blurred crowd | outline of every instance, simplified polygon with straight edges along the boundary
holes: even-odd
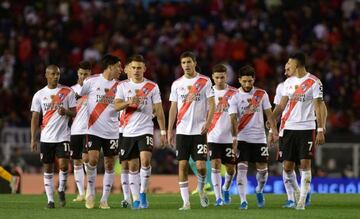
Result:
[[[112,53],[124,60],[129,56],[136,53],[142,54],[147,59],[147,71],[145,77],[156,81],[161,88],[165,113],[169,108],[168,99],[171,83],[182,74],[179,62],[179,55],[186,50],[194,51],[198,57],[199,72],[210,76],[212,65],[221,62],[226,63],[229,68],[229,83],[237,87],[236,73],[241,65],[250,64],[255,67],[257,74],[256,86],[266,89],[272,98],[278,83],[284,80],[284,67],[289,53],[300,49],[308,55],[307,70],[320,78],[324,85],[325,98],[329,112],[327,129],[329,133],[360,133],[360,0],[266,0],[262,1],[252,0],[237,1],[229,0],[175,0],[171,1],[135,0],[131,1],[121,0],[56,0],[50,1],[0,0],[0,95],[4,104],[0,104],[0,127],[29,127],[31,115],[29,111],[32,95],[46,84],[44,76],[45,68],[49,63],[59,65],[62,71],[61,84],[72,85],[76,83],[76,66],[82,60],[90,60],[93,64],[93,73],[101,72],[100,58],[107,53]]]

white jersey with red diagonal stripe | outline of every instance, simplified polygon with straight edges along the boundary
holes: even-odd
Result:
[[[56,88],[50,90],[47,86],[36,92],[33,98],[31,108],[31,112],[37,112],[42,113],[43,117],[41,134],[40,139],[41,142],[54,143],[66,141],[70,141],[70,129],[68,125],[69,121],[69,117],[64,115],[62,117],[57,111],[58,108],[63,107],[66,109],[76,107],[76,103],[75,94],[70,88],[59,84]],[[68,93],[65,95],[58,92],[64,90]],[[59,102],[54,103],[54,98],[59,98]],[[52,112],[50,116],[44,116],[49,114],[50,112]]]
[[[119,133],[123,134],[121,133],[123,133],[124,126],[124,122],[123,118],[124,120],[123,116],[124,118],[124,112],[125,114],[124,110],[120,110],[122,111],[119,111]]]
[[[311,130],[316,128],[315,120],[316,120],[314,107],[313,100],[317,98],[323,98],[323,89],[321,81],[315,76],[309,73],[307,73],[304,77],[300,78],[294,76],[287,79],[284,83],[283,96],[288,96],[289,100],[284,111],[282,115],[282,120],[286,114],[289,113],[289,117],[283,122],[285,122],[283,130],[285,129],[292,130]],[[304,86],[305,93],[299,94],[295,94],[295,90],[300,86]],[[311,81],[312,86],[306,90],[303,83],[307,80]],[[294,107],[290,107],[291,100],[295,103]]]
[[[284,86],[284,82],[282,82],[278,84],[276,90],[276,92],[273,103],[276,105],[278,105],[280,102],[282,97]]]
[[[180,122],[176,128],[176,133],[186,135],[197,135],[201,134],[201,129],[205,124],[207,116],[208,107],[208,103],[207,99],[214,96],[214,92],[210,78],[207,77],[198,73],[194,78],[189,79],[184,76],[180,78],[173,82],[172,86],[169,100],[173,102],[177,102],[178,116],[181,108],[185,102],[192,101],[191,105],[185,113]],[[203,78],[207,81],[204,87],[195,95],[189,101],[188,95],[191,88],[199,78]]]
[[[119,134],[118,129],[119,120],[118,119],[118,113],[114,107],[114,101],[115,95],[106,95],[106,93],[110,92],[114,94],[116,93],[116,87],[115,85],[119,82],[116,80],[108,80],[103,77],[103,74],[99,74],[90,77],[85,80],[82,88],[80,94],[82,96],[88,96],[88,104],[87,106],[89,118],[88,121],[88,130],[87,134],[94,135],[102,138],[109,139],[117,139]],[[90,114],[95,115],[93,124],[90,123]],[[98,106],[102,104],[106,106],[104,110],[98,110]]]
[[[230,117],[228,112],[229,106],[228,102],[238,91],[237,89],[230,86],[228,86],[224,89],[223,90],[219,90],[214,86],[213,85],[215,97],[215,103],[216,107],[215,114],[217,113],[221,113],[221,115],[216,122],[214,127],[208,132],[207,138],[208,142],[217,143],[224,143],[228,144],[232,143],[231,124]],[[228,97],[224,97],[224,96],[229,90],[233,91]],[[218,104],[225,98],[228,100],[225,104]]]
[[[71,135],[83,135],[87,133],[88,118],[89,118],[88,114],[87,105],[87,96],[83,96],[77,99],[77,103],[76,109],[77,113],[74,119],[71,128]],[[71,87],[74,92],[78,95],[79,95],[82,88],[80,84],[77,84]]]
[[[237,137],[239,141],[244,141],[250,143],[266,143],[266,137],[264,123],[264,110],[271,109],[271,106],[268,95],[264,90],[255,87],[249,92],[245,92],[240,88],[238,93],[232,97],[229,102],[230,105],[229,110],[229,114],[237,114],[238,119],[242,117],[253,113],[253,115],[249,121],[242,130],[240,130]],[[264,93],[257,107],[255,107],[251,104],[253,96],[256,91],[260,91]]]
[[[118,87],[116,95],[116,99],[120,99],[126,101],[135,96],[139,96],[139,92],[141,92],[146,86],[150,84],[151,90],[145,90],[145,94],[141,95],[140,99],[140,103],[137,107],[131,114],[127,119],[125,116],[125,123],[123,129],[123,136],[128,137],[134,137],[143,135],[148,134],[153,134],[154,130],[153,117],[153,104],[161,103],[161,99],[160,92],[158,85],[150,80],[144,79],[144,81],[140,83],[135,83],[131,79],[125,81],[118,85]],[[129,113],[130,108],[125,108],[125,115]]]

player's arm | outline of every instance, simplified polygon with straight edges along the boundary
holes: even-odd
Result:
[[[162,104],[161,102],[153,105],[154,113],[157,119],[158,125],[159,123],[161,138],[161,145],[165,145],[167,140],[166,137],[165,119],[164,111],[163,110]]]
[[[135,97],[130,98],[128,101],[124,101],[124,100],[117,98],[119,99],[115,99],[114,106],[116,111],[120,111],[129,107],[130,106],[136,106],[140,104],[140,100],[139,98],[134,96]]]
[[[167,135],[168,139],[168,143],[171,144],[173,143],[173,126],[175,122],[177,114],[177,102],[173,101],[171,101],[171,104],[169,112],[168,130]]]
[[[273,114],[271,110],[271,108],[264,110],[267,120],[269,124],[270,128],[268,139],[268,140],[269,145],[273,145],[271,144],[278,140],[278,133],[276,123],[274,117],[273,119]]]
[[[63,115],[67,116],[71,118],[75,117],[77,113],[76,111],[76,107],[68,108],[70,109],[65,109],[64,107],[61,107],[58,109],[58,113],[63,116]]]
[[[237,130],[238,125],[237,118],[237,114],[235,113],[231,114],[230,113],[231,127],[231,132],[233,141],[233,145],[232,145],[234,153],[237,154],[237,140],[238,128]]]
[[[201,134],[205,134],[207,133],[214,115],[215,109],[215,98],[216,97],[212,96],[208,98],[208,106],[209,108],[207,116],[206,122],[204,126],[201,131]]]
[[[326,124],[328,112],[327,113],[327,108],[325,102],[326,101],[322,101],[321,107],[322,107],[321,111],[324,113],[323,116],[323,123],[324,133],[326,133]]]
[[[33,151],[33,152],[37,150],[37,144],[36,137],[38,128],[40,113],[38,112],[33,111],[32,113],[31,124],[31,151]]]
[[[275,106],[274,110],[272,114],[272,119],[275,123],[276,125],[277,120],[282,112],[283,112],[287,104],[289,99],[288,96],[282,96],[279,104]]]
[[[324,130],[324,118],[327,113],[326,111],[325,113],[326,105],[324,108],[323,104],[325,105],[322,98],[316,98],[312,101],[314,102],[316,118],[317,122],[317,133],[316,138],[315,145],[321,145],[325,143]]]

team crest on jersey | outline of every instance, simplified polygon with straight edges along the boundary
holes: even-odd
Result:
[[[199,90],[200,89],[200,85],[201,84],[197,83],[195,85],[196,90]]]
[[[301,89],[304,90],[306,89],[306,84],[301,84]]]
[[[295,85],[295,90],[298,89],[299,85]]]
[[[60,100],[64,100],[65,96],[63,93],[59,93],[58,95]]]
[[[144,94],[146,94],[150,91],[149,90],[148,88],[144,88],[142,89]]]

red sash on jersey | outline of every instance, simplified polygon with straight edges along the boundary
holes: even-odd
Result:
[[[252,107],[256,109],[259,106],[263,96],[266,93],[262,90],[256,90],[253,95],[253,96],[249,105],[249,107]],[[241,117],[240,120],[238,127],[238,132],[240,132],[250,121],[254,115],[254,112],[248,114],[246,114]]]
[[[315,82],[313,79],[308,79],[306,80],[300,84],[300,85],[295,91],[293,95],[303,95],[309,89],[310,89]],[[295,107],[298,102],[298,99],[296,98],[294,99],[290,99],[289,107],[287,112],[285,114],[281,119],[280,131],[281,130],[285,127],[285,124],[288,119],[289,118],[292,111]]]
[[[139,91],[136,95],[136,97],[140,97],[144,98],[154,89],[156,85],[153,83],[147,82]],[[132,105],[127,108],[126,108],[124,117],[123,126],[125,127],[128,123],[130,119],[130,118],[137,109],[138,109],[139,105]]]
[[[110,103],[105,103],[101,101],[98,103],[97,104],[92,112],[89,117],[88,128],[90,128],[97,120],[109,104]],[[115,96],[115,92],[116,86],[117,86],[119,82],[115,82],[113,86],[106,92],[104,98],[114,97]]]
[[[66,97],[70,92],[72,90],[68,88],[61,88],[56,94],[53,98],[52,100],[52,104],[60,104]],[[41,129],[42,129],[47,125],[51,118],[57,110],[58,109],[51,109],[53,110],[49,110],[44,114],[42,122]]]
[[[124,125],[125,119],[125,113],[123,110],[121,114],[120,113],[119,122],[119,127],[122,127]]]
[[[179,111],[177,119],[177,125],[179,124],[187,111],[190,107],[193,101],[193,98],[203,89],[207,82],[207,79],[203,78],[200,77],[192,86],[190,89],[186,99],[187,99],[183,104]]]
[[[76,111],[77,112],[79,112],[82,106],[86,101],[87,100],[87,96],[83,96],[79,98],[77,102]]]
[[[220,101],[219,102],[217,106],[217,108],[222,109],[222,108],[227,106],[228,105],[228,101],[236,92],[235,90],[229,89],[224,95]],[[210,133],[212,129],[213,129],[220,118],[223,112],[221,110],[214,113],[214,116],[210,125],[208,133],[209,131]]]

